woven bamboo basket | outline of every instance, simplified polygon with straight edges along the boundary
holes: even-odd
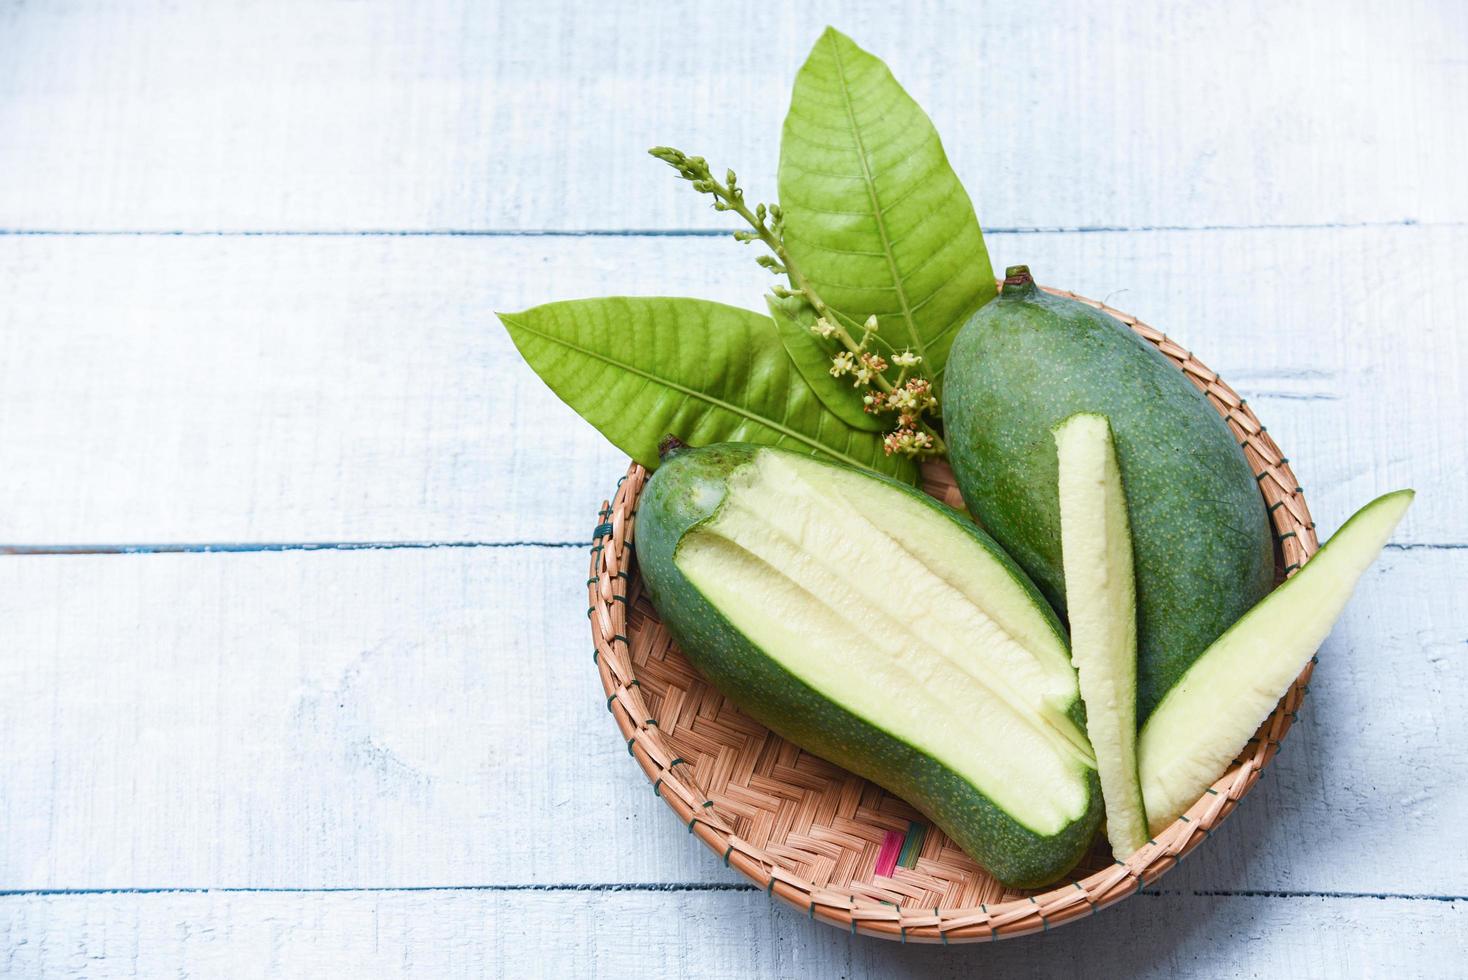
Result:
[[[598,515],[591,555],[588,610],[598,669],[612,715],[630,754],[679,820],[725,864],[813,918],[852,932],[908,942],[970,942],[996,940],[1048,930],[1114,904],[1157,880],[1204,840],[1238,804],[1273,757],[1302,703],[1315,662],[1311,660],[1233,765],[1184,815],[1124,862],[1114,861],[1101,840],[1066,880],[1040,891],[1015,891],[1001,886],[913,808],[877,786],[785,741],[732,706],[698,674],[668,635],[640,587],[633,554],[636,506],[648,472],[634,462]],[[1064,290],[1046,290],[1090,305],[1114,317],[1151,343],[1201,389],[1238,439],[1259,483],[1275,532],[1277,578],[1289,577],[1319,546],[1302,490],[1283,455],[1244,400],[1188,351],[1132,316]],[[923,466],[924,490],[954,507],[964,506],[946,462]]]

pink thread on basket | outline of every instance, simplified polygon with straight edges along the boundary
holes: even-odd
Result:
[[[906,835],[897,831],[887,830],[877,857],[874,874],[879,877],[890,877],[895,870]]]

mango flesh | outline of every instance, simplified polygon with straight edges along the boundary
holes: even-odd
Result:
[[[1148,834],[1137,765],[1136,691],[1137,649],[1135,589],[1131,538],[1125,496],[1107,419],[1098,415],[1078,414],[1055,428],[1065,587],[1070,617],[1072,654],[1087,712],[1088,734],[1096,754],[1107,819],[1107,835],[1116,858],[1123,861],[1148,841]]]
[[[994,600],[962,576],[964,561],[953,561],[942,547],[927,553],[918,538],[933,536],[934,522],[919,506],[885,516],[887,524],[901,527],[900,537],[884,532],[843,499],[840,477],[798,460],[762,453],[756,465],[741,473],[716,518],[686,536],[674,559],[682,573],[749,639],[802,681],[984,788],[991,799],[1036,833],[1052,834],[1086,810],[1085,783],[1072,777],[1088,763],[1084,738],[1062,707],[1074,697],[1074,675],[1045,658],[1061,651],[1031,652],[995,622],[983,607]]]
[[[1068,870],[1087,847],[1101,816],[1092,751],[1084,733],[1075,674],[1055,615],[1015,565],[968,520],[911,489],[852,469],[779,450],[727,445],[678,453],[653,474],[639,505],[636,546],[644,580],[664,622],[692,661],[729,699],[782,736],[883,786],[919,808],[1000,880],[1020,888],[1044,884]]]
[[[1156,833],[1192,806],[1241,751],[1327,637],[1363,573],[1376,560],[1413,498],[1413,490],[1402,490],[1382,496],[1357,512],[1294,576],[1282,584],[1213,643],[1171,691],[1141,731],[1138,748],[1140,775],[1148,821]]]

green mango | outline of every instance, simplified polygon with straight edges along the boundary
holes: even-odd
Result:
[[[672,452],[645,486],[637,509],[636,554],[643,581],[664,624],[695,666],[739,708],[794,743],[878,783],[921,810],[1002,883],[1035,888],[1064,874],[1085,853],[1102,817],[1102,802],[1094,755],[1085,735],[1079,688],[1061,626],[1042,596],[993,541],[962,515],[907,486],[838,463],[770,447],[728,444]]]
[[[948,361],[944,394],[945,437],[958,486],[970,511],[1031,577],[1062,614],[1066,611],[1062,558],[1057,455],[1052,429],[1077,412],[1103,415],[1111,426],[1133,540],[1138,625],[1137,720],[1141,725],[1204,650],[1269,591],[1274,580],[1273,537],[1256,478],[1228,426],[1199,390],[1158,350],[1114,318],[1080,302],[1041,292],[1023,265],[1009,269],[1002,294],[975,313],[961,328]]]

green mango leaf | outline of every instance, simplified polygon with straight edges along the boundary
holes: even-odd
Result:
[[[513,314],[498,314],[522,356],[559,397],[632,458],[651,469],[658,465],[657,443],[668,433],[695,447],[733,440],[813,452],[914,483],[917,469],[909,459],[883,453],[881,434],[854,429],[828,410],[793,366],[769,317],[697,298],[614,297],[551,303]]]
[[[829,306],[858,323],[877,313],[881,338],[898,350],[909,347],[924,358],[923,374],[938,380],[957,330],[971,313],[996,295],[995,280],[972,203],[952,169],[930,119],[897,82],[884,63],[832,28],[826,29],[798,74],[783,131],[778,186],[784,217],[784,245],[792,260]]]
[[[809,330],[816,320],[815,312],[804,301],[794,297],[783,299],[767,294],[766,301],[784,347],[799,372],[826,408],[847,424],[864,431],[881,432],[891,427],[893,421],[865,412],[862,399],[866,389],[852,386],[849,380],[837,378],[829,373],[835,349],[834,343],[824,343]]]

